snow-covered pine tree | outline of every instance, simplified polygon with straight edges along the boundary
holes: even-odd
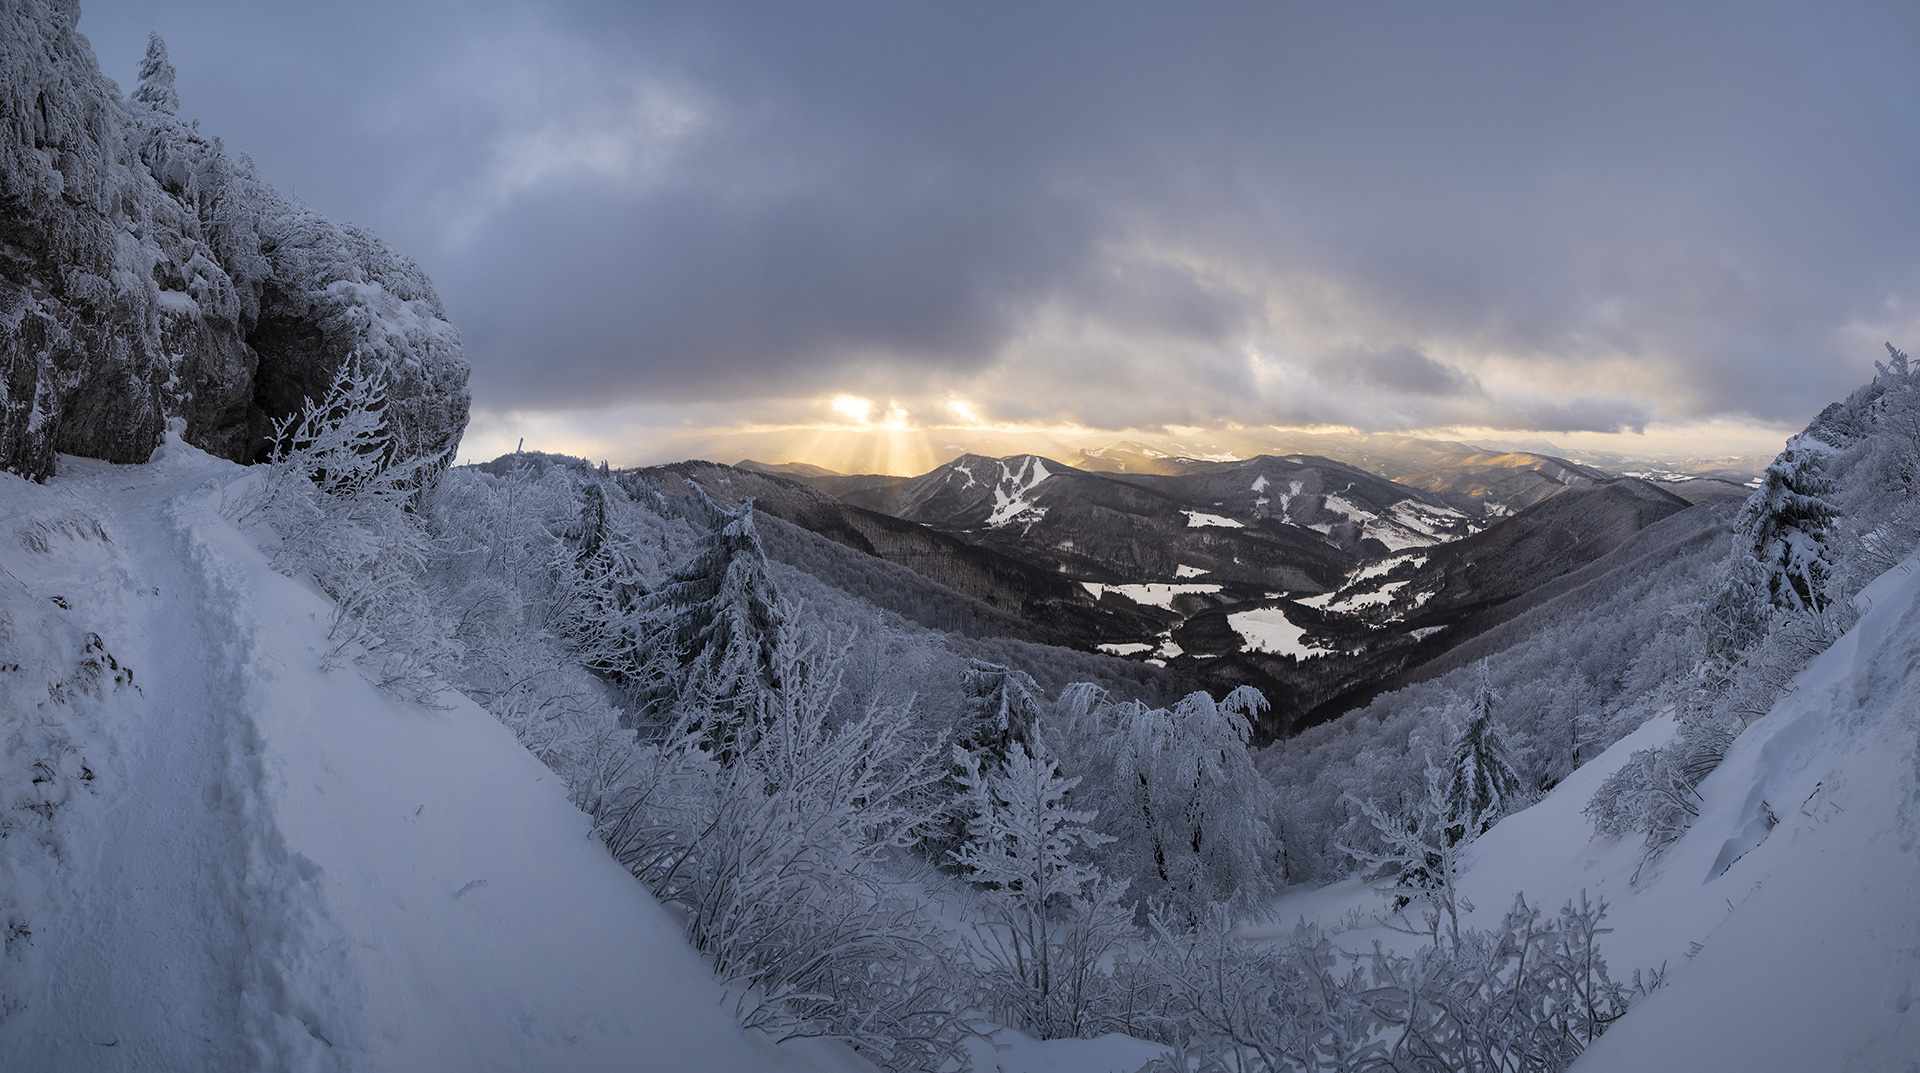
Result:
[[[1079,1035],[1089,1024],[1100,997],[1100,964],[1127,937],[1131,913],[1118,902],[1126,883],[1109,884],[1083,853],[1112,839],[1089,826],[1096,813],[1066,808],[1067,795],[1081,780],[1065,777],[1037,739],[1031,755],[1021,742],[1012,744],[1002,773],[984,772],[976,757],[957,747],[953,752],[974,807],[967,839],[953,855],[969,879],[986,886],[984,955],[988,992],[1002,1007],[1007,1021],[1044,1039]]]
[[[1403,813],[1388,812],[1372,801],[1346,795],[1371,826],[1380,851],[1338,844],[1338,848],[1363,865],[1374,866],[1374,878],[1391,880],[1377,890],[1390,901],[1393,913],[1398,916],[1415,901],[1425,902],[1422,928],[1406,930],[1429,935],[1437,950],[1442,944],[1442,922],[1455,949],[1459,944],[1459,913],[1463,907],[1455,884],[1467,841],[1452,836],[1447,771],[1431,761],[1426,768],[1426,793]]]
[[[171,115],[178,113],[180,103],[174,85],[176,72],[170,62],[165,44],[158,32],[150,32],[147,51],[138,69],[138,84],[132,96],[134,101]]]
[[[1446,836],[1453,842],[1471,841],[1493,825],[1510,808],[1522,792],[1522,783],[1509,758],[1507,742],[1491,715],[1500,697],[1491,684],[1487,663],[1480,662],[1477,683],[1463,721],[1449,741],[1445,763]]]
[[[704,743],[724,763],[750,745],[756,736],[755,713],[759,695],[781,687],[776,652],[784,622],[765,552],[754,524],[752,499],[731,510],[715,503],[691,480],[689,486],[712,520],[712,527],[695,558],[640,602],[636,613],[646,624],[636,656],[639,667],[662,666],[665,671],[633,691],[643,706],[641,717],[665,723],[668,711],[696,708],[703,712],[700,729]]]
[[[990,766],[1004,766],[1014,744],[1032,745],[1040,712],[1042,691],[1030,676],[1022,672],[977,659],[970,659],[962,680],[964,703],[963,723],[956,738],[959,747],[988,761]]]
[[[556,571],[564,580],[564,633],[581,663],[630,691],[643,687],[654,670],[641,661],[646,624],[640,606],[648,592],[627,534],[620,531],[610,515],[608,480],[589,480],[582,489],[578,546],[563,549]]]
[[[1795,613],[1818,613],[1828,605],[1827,585],[1834,571],[1826,536],[1840,510],[1826,498],[1835,491],[1821,469],[1820,448],[1806,437],[1794,437],[1764,472],[1761,485],[1748,499],[1734,527],[1741,548],[1765,569],[1768,600],[1776,607]]]
[[[1014,746],[1033,746],[1036,741],[1042,691],[1029,675],[1005,666],[970,658],[961,679],[962,704],[961,721],[954,738],[957,751],[971,757],[977,766],[991,776],[1003,773]],[[968,788],[966,767],[957,761],[947,774],[952,801],[946,821],[929,839],[937,851],[953,852],[965,841],[972,824],[977,817],[974,798]]]

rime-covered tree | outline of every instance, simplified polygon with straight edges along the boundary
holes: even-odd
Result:
[[[1267,705],[1263,694],[1243,686],[1218,703],[1203,691],[1191,694],[1168,710],[1133,704],[1109,705],[1098,722],[1096,753],[1097,784],[1084,796],[1101,810],[1107,830],[1121,839],[1110,859],[1130,865],[1127,873],[1137,895],[1169,897],[1188,910],[1241,893],[1257,897],[1275,885],[1280,845],[1275,833],[1276,803],[1270,787],[1254,768],[1247,748],[1251,720]]]
[[[975,756],[955,747],[955,759],[973,806],[967,841],[953,855],[967,877],[986,887],[984,956],[990,992],[1014,1022],[1044,1039],[1079,1034],[1097,997],[1099,965],[1124,939],[1130,914],[1118,901],[1125,884],[1109,884],[1086,858],[1086,851],[1113,840],[1089,826],[1096,813],[1067,808],[1067,796],[1081,779],[1064,777],[1037,740],[1031,755],[1022,743],[1013,743],[1001,772],[984,771]]]
[[[1819,448],[1809,440],[1797,436],[1765,470],[1760,487],[1750,496],[1735,525],[1741,548],[1765,569],[1767,598],[1773,606],[1795,613],[1819,612],[1828,605],[1827,586],[1833,572],[1827,534],[1840,510],[1827,498],[1835,489],[1822,471]]]
[[[723,761],[735,755],[757,736],[755,711],[759,695],[780,688],[776,651],[783,622],[765,552],[754,524],[752,499],[731,510],[712,502],[698,486],[688,482],[713,524],[696,557],[640,602],[637,612],[647,625],[636,658],[641,667],[660,666],[663,672],[635,691],[645,707],[641,716],[658,720],[667,710],[697,708],[704,712],[700,729],[707,747]]]
[[[1488,667],[1482,662],[1473,696],[1468,703],[1464,719],[1449,740],[1444,765],[1445,833],[1452,842],[1470,841],[1493,825],[1522,793],[1522,783],[1510,760],[1506,739],[1491,715],[1500,697],[1491,684]]]
[[[1031,745],[1041,708],[1041,690],[1028,674],[999,665],[972,658],[962,678],[963,722],[955,743],[969,753],[983,758],[992,766],[1004,765],[1015,743]]]
[[[138,70],[138,83],[133,95],[133,100],[170,115],[178,114],[180,103],[174,85],[176,72],[170,62],[164,41],[157,32],[150,32],[147,50]]]
[[[644,663],[645,637],[650,624],[641,606],[648,592],[628,534],[621,532],[610,513],[608,482],[595,479],[582,488],[577,545],[564,546],[554,570],[564,579],[564,632],[577,657],[587,667],[631,691],[644,688],[651,674],[661,670]]]

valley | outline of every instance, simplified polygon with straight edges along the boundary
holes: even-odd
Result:
[[[809,465],[683,463],[634,471],[660,487],[692,479],[718,500],[737,504],[751,495],[761,511],[865,554],[905,567],[961,597],[989,606],[1034,639],[1135,660],[1220,690],[1253,685],[1272,701],[1256,732],[1268,741],[1336,717],[1465,644],[1562,579],[1617,555],[1645,530],[1679,514],[1725,526],[1729,503],[1745,499],[1748,487],[1716,476],[1647,480],[1545,455],[1483,451],[1469,445],[1405,439],[1383,444],[1327,437],[1316,445],[1352,452],[1350,462],[1311,454],[1190,458],[1133,441],[1080,452],[1077,466],[1031,454],[995,458],[966,454],[917,477],[840,473]]]

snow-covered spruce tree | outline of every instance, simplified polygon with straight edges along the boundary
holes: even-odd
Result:
[[[1522,783],[1509,758],[1509,749],[1503,732],[1493,719],[1492,711],[1501,698],[1492,686],[1486,661],[1479,663],[1478,680],[1462,721],[1447,744],[1445,761],[1446,836],[1455,841],[1471,841],[1493,825],[1523,795]]]
[[[1037,736],[1043,693],[1030,676],[1007,666],[970,658],[961,679],[962,708],[954,739],[957,753],[969,757],[979,770],[991,775],[1003,772],[1015,745],[1031,748]],[[937,856],[948,856],[961,847],[976,817],[976,797],[968,787],[967,765],[956,760],[947,773],[947,790],[951,798],[948,815],[932,839]]]
[[[766,556],[754,524],[752,499],[731,510],[714,503],[696,483],[687,482],[710,520],[711,529],[695,558],[638,603],[633,616],[644,623],[634,658],[636,668],[661,667],[663,672],[647,680],[624,684],[643,706],[639,718],[656,724],[670,721],[673,710],[701,712],[700,733],[713,756],[725,763],[755,743],[761,696],[778,693],[782,685],[775,656],[783,620]]]
[[[1835,490],[1821,469],[1822,445],[1804,435],[1791,441],[1763,474],[1760,487],[1750,496],[1735,525],[1740,548],[1765,569],[1767,598],[1773,606],[1796,614],[1822,611],[1829,602],[1828,586],[1833,570],[1827,534],[1839,509],[1826,498]]]
[[[180,103],[174,84],[176,73],[169,60],[165,44],[159,33],[150,31],[147,50],[137,72],[138,83],[132,97],[132,101],[169,114],[178,114]]]
[[[968,838],[954,856],[968,878],[986,887],[980,930],[986,999],[1004,1021],[1044,1039],[1089,1035],[1107,1029],[1110,979],[1100,966],[1132,934],[1130,910],[1119,901],[1126,884],[1110,882],[1085,859],[1085,851],[1112,840],[1089,826],[1096,813],[1067,808],[1067,795],[1081,780],[1062,776],[1055,762],[1036,740],[1032,755],[1020,742],[1012,744],[1002,772],[984,772],[976,756],[956,747],[954,755],[973,805]]]
[[[1106,708],[1096,742],[1097,763],[1088,770],[1098,779],[1085,801],[1101,810],[1106,829],[1120,840],[1103,859],[1131,881],[1135,899],[1166,899],[1184,912],[1196,912],[1207,903],[1240,894],[1255,898],[1273,890],[1279,881],[1280,846],[1275,830],[1277,803],[1269,785],[1254,768],[1247,748],[1252,720],[1267,705],[1263,693],[1242,686],[1217,703],[1205,692],[1192,693],[1168,710],[1127,703]]]
[[[553,571],[562,579],[562,628],[577,659],[586,667],[631,690],[671,672],[667,666],[647,666],[644,654],[651,651],[657,660],[665,653],[662,648],[649,648],[644,635],[652,625],[642,606],[649,591],[632,537],[614,522],[610,500],[622,494],[605,481],[593,478],[582,486],[577,538],[559,552]]]
[[[1025,673],[973,658],[969,661],[962,683],[964,721],[956,737],[956,745],[969,753],[997,764],[1004,764],[1014,744],[1031,745],[1041,710],[1042,696],[1039,686]]]

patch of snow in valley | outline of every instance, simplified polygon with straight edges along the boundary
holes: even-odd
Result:
[[[1204,576],[1212,571],[1205,569],[1181,564],[1176,566],[1175,574],[1177,578],[1190,578]]]
[[[1156,645],[1134,642],[1126,643],[1103,643],[1095,646],[1100,652],[1122,657],[1136,655],[1155,651]]]
[[[1260,608],[1247,611],[1230,613],[1227,617],[1231,628],[1241,637],[1246,648],[1253,651],[1292,656],[1303,659],[1322,656],[1334,650],[1304,643],[1305,630],[1291,623],[1281,608]]]
[[[1349,613],[1363,608],[1386,605],[1392,601],[1394,594],[1407,585],[1408,581],[1393,581],[1381,585],[1378,589],[1350,594],[1336,602],[1311,605],[1336,613]]]
[[[1341,515],[1351,521],[1364,524],[1376,519],[1378,515],[1357,507],[1338,495],[1331,494],[1324,497],[1323,503],[1326,510]]]
[[[1214,514],[1191,510],[1181,510],[1188,517],[1188,527],[1201,527],[1212,526],[1232,528],[1240,528],[1244,527],[1243,523],[1234,519]]]

